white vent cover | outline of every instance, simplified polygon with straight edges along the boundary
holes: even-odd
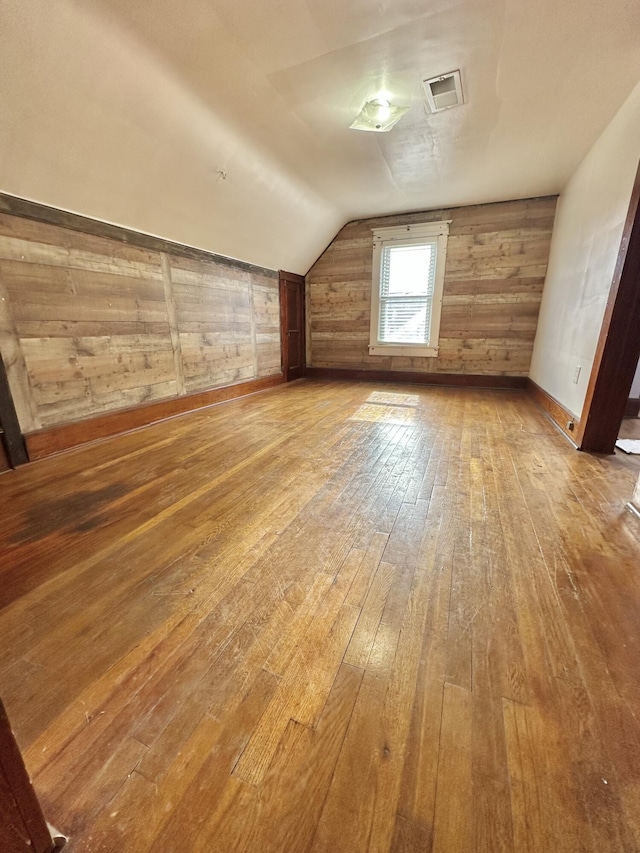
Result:
[[[456,70],[447,74],[425,80],[423,82],[430,111],[434,113],[448,109],[460,105],[464,102],[461,82],[460,71]]]

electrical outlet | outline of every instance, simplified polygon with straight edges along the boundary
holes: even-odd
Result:
[[[581,372],[581,366],[577,366],[575,369],[573,382],[576,384],[578,383]]]

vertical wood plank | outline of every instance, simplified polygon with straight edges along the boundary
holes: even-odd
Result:
[[[178,395],[183,395],[185,392],[185,387],[181,346],[171,274],[171,265],[168,257],[166,253],[160,253],[165,301],[169,325],[177,391]]]
[[[259,362],[258,353],[257,330],[256,308],[254,290],[254,277],[250,276],[248,284],[249,306],[249,311],[251,335],[251,339],[253,358],[253,376],[256,377],[259,375]]]

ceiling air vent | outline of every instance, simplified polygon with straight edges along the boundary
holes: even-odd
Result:
[[[460,71],[456,70],[447,74],[425,80],[423,82],[430,111],[434,113],[442,111],[460,105],[464,102],[461,82]]]

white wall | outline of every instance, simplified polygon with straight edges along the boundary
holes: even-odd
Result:
[[[640,84],[638,84],[576,171],[560,196],[530,373],[532,379],[576,416],[580,416],[586,392],[635,176],[640,158]],[[577,367],[581,370],[578,382],[574,382]]]
[[[287,160],[276,158],[265,142],[252,139],[238,126],[242,115],[230,116],[201,97],[165,58],[114,19],[103,17],[93,5],[79,0],[2,0],[0,47],[0,189],[4,192],[263,266],[304,273],[345,221],[342,212],[326,197],[319,194]],[[259,128],[261,116],[253,112],[251,118]],[[264,110],[275,109],[264,97]],[[294,141],[305,149],[306,137]],[[231,82],[222,80],[222,88],[229,89]],[[176,15],[182,14],[179,2],[175,4]],[[226,180],[217,171],[226,171]]]
[[[630,397],[635,398],[640,397],[640,360],[639,362],[636,371],[631,390]]]

